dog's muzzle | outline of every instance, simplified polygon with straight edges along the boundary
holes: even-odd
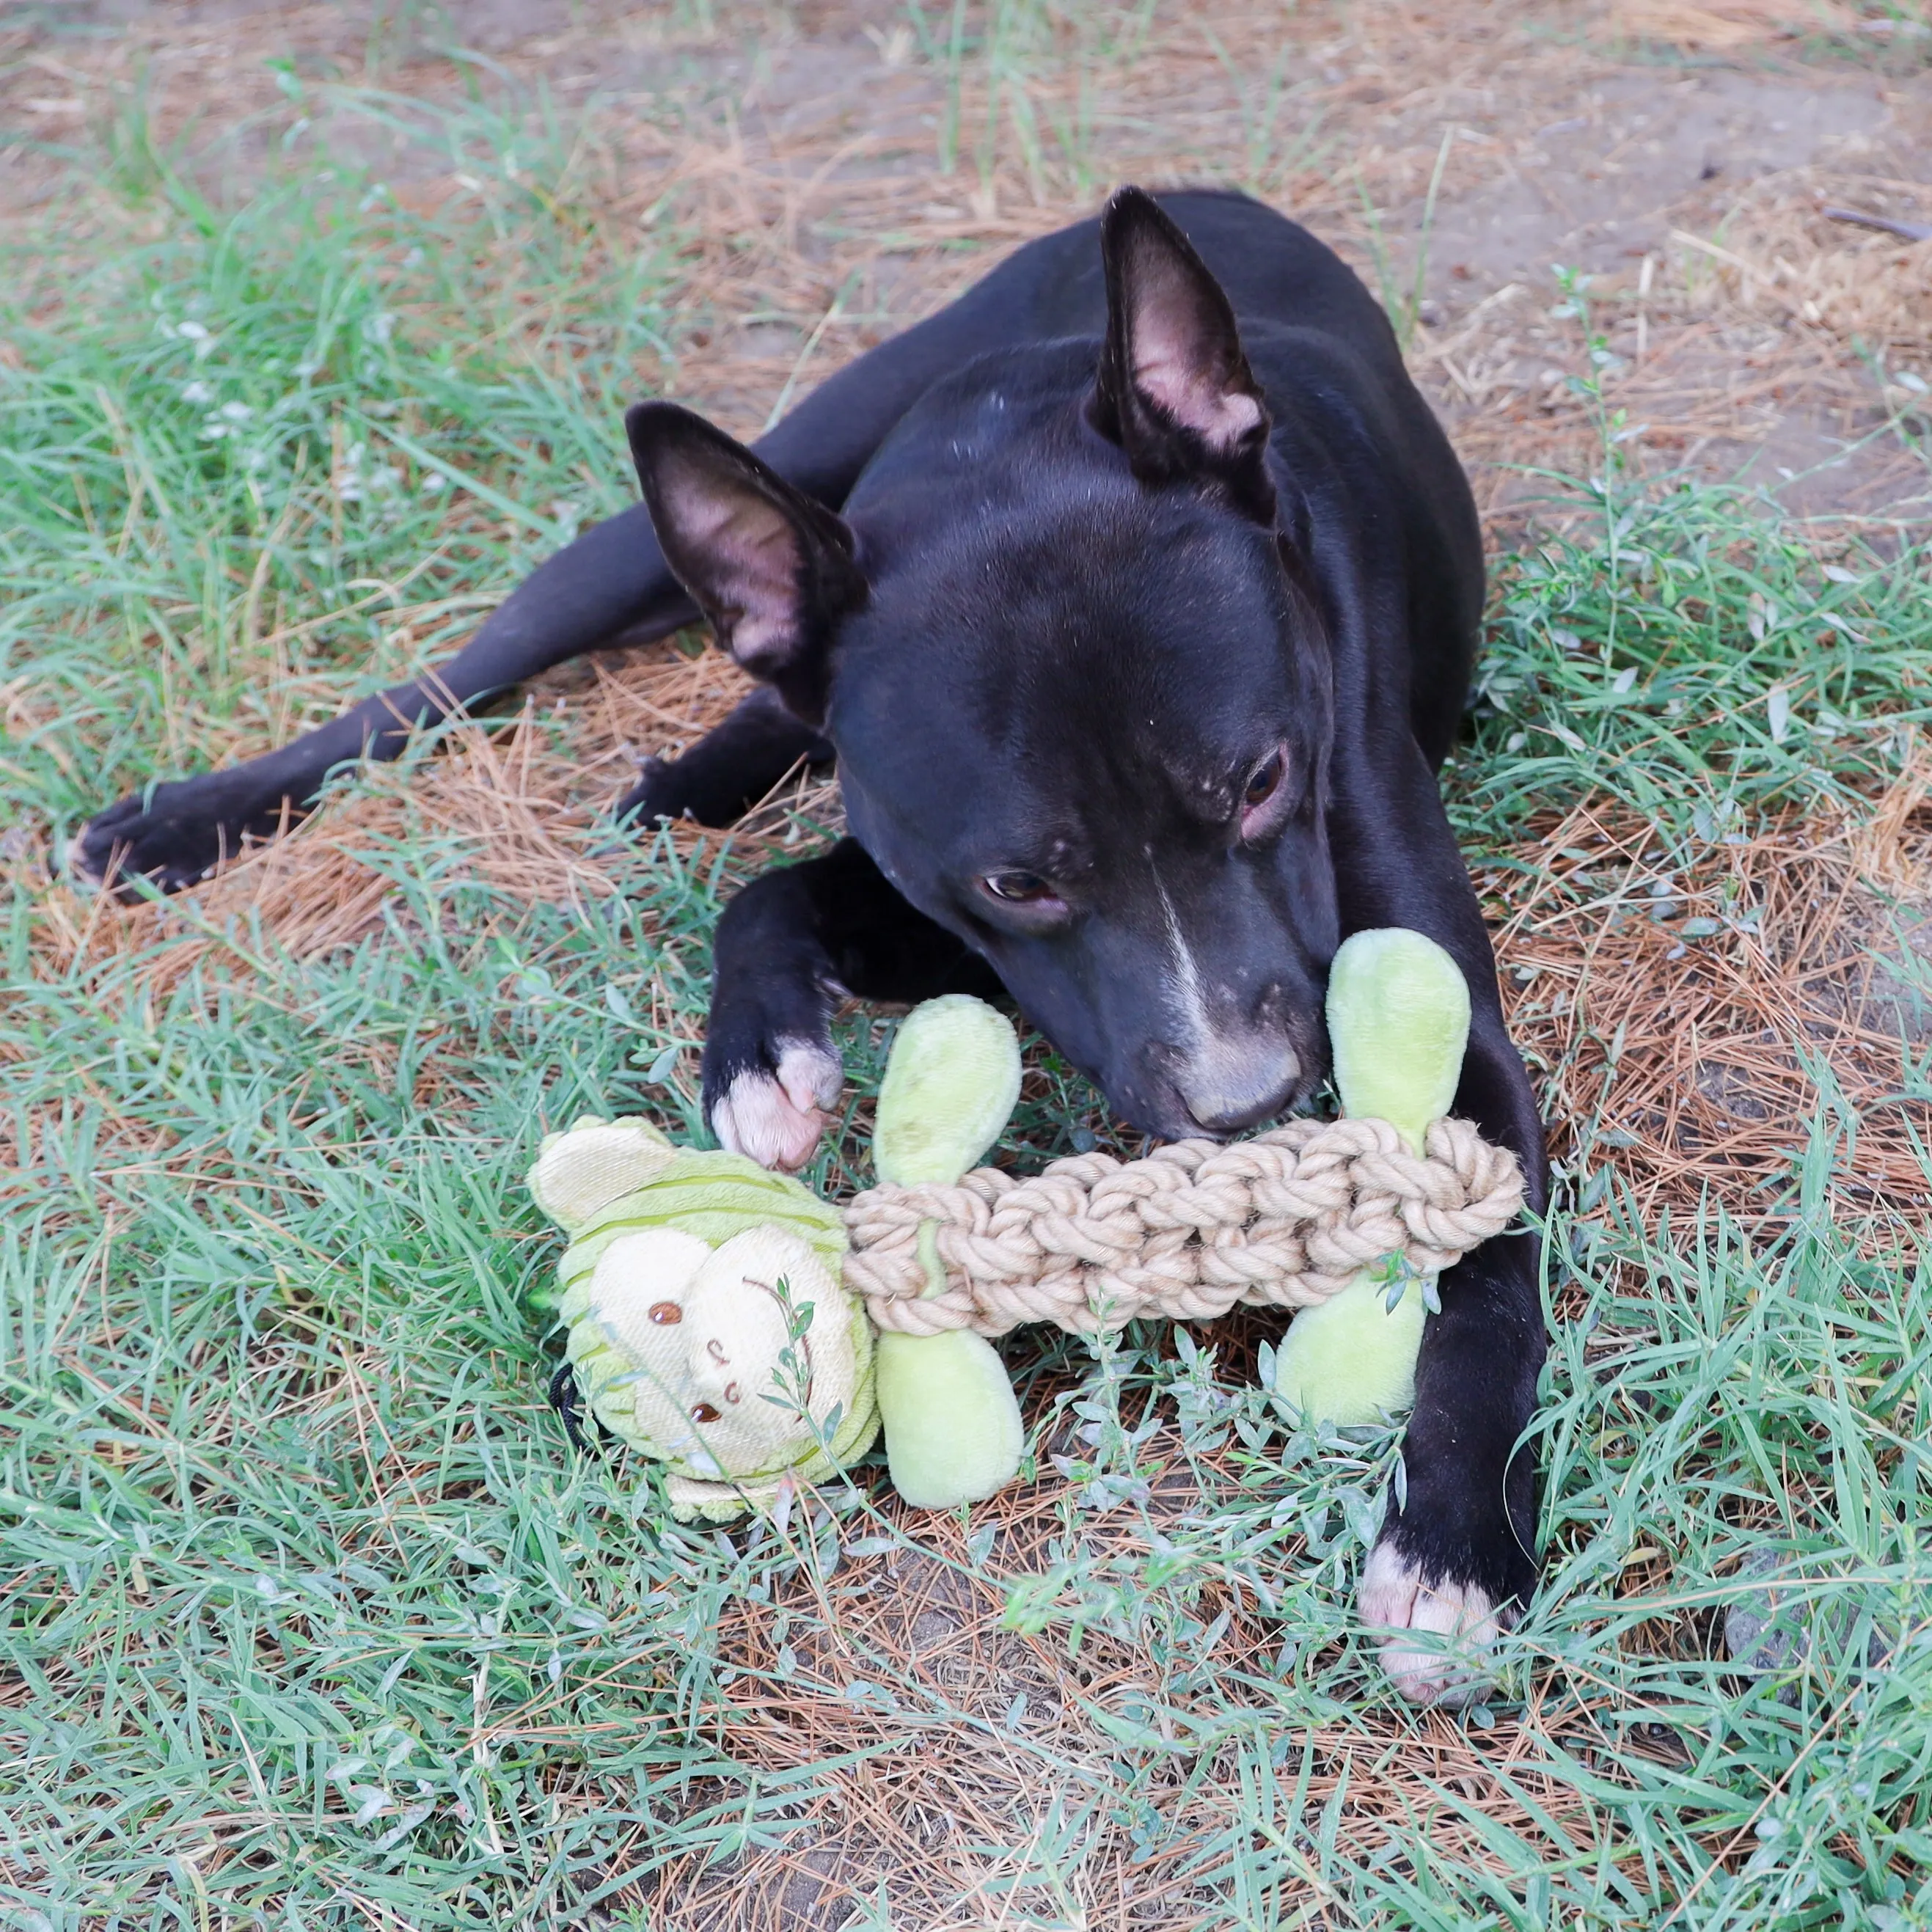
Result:
[[[1303,1075],[1302,1060],[1289,1042],[1277,1034],[1250,1034],[1216,1037],[1190,1054],[1172,1049],[1164,1054],[1173,1091],[1196,1131],[1219,1138],[1241,1132],[1282,1112],[1298,1095]]]

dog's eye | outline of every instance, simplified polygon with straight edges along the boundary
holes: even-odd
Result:
[[[1050,884],[1037,874],[1019,869],[986,874],[981,882],[984,889],[992,897],[1010,903],[1034,904],[1054,896]]]
[[[1285,749],[1279,746],[1256,767],[1247,780],[1243,796],[1244,812],[1250,812],[1268,802],[1280,788],[1286,773],[1286,759]]]
[[[1283,787],[1288,772],[1287,747],[1279,746],[1252,768],[1242,789],[1239,813],[1239,836],[1243,841],[1254,841],[1267,835],[1281,822],[1286,800]]]

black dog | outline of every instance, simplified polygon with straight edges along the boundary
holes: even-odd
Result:
[[[722,920],[704,1076],[707,1114],[720,1139],[775,1165],[807,1158],[841,1081],[826,1022],[841,993],[902,1000],[998,983],[1130,1121],[1163,1136],[1232,1133],[1292,1106],[1324,1071],[1321,993],[1341,935],[1394,924],[1429,932],[1463,964],[1475,1012],[1458,1110],[1521,1156],[1539,1210],[1546,1184],[1541,1127],[1525,1070],[1505,1036],[1489,943],[1432,777],[1455,736],[1478,636],[1484,566],[1471,493],[1376,304],[1344,264],[1303,230],[1243,196],[1125,190],[1094,221],[1025,246],[948,310],[862,357],[749,451],[676,406],[641,404],[628,421],[646,506],[594,529],[540,568],[428,688],[402,686],[267,758],[122,802],[86,828],[76,856],[84,872],[178,886],[311,804],[332,766],[398,753],[412,727],[593,646],[662,635],[702,614],[764,690],[681,760],[650,767],[625,809],[727,823],[802,758],[836,758],[851,834],[825,856],[758,879]],[[1361,1608],[1372,1624],[1489,1637],[1533,1587],[1533,1468],[1517,1451],[1544,1348],[1533,1239],[1492,1241],[1442,1280],[1406,1445],[1406,1489],[1364,1571]],[[1468,1677],[1398,1634],[1384,1656],[1400,1688],[1421,1699],[1468,1695]]]

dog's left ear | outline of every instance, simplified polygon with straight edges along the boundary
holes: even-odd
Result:
[[[1136,476],[1154,484],[1190,478],[1220,482],[1243,510],[1264,522],[1272,521],[1275,495],[1264,465],[1269,423],[1261,391],[1242,350],[1234,314],[1225,292],[1178,226],[1144,190],[1129,186],[1114,194],[1102,215],[1101,240],[1108,302],[1107,332],[1090,412],[1096,427],[1125,450]]]
[[[814,727],[824,721],[832,632],[838,620],[864,602],[866,588],[849,527],[837,516],[784,480],[752,452],[689,410],[667,402],[636,404],[626,414],[626,428],[641,488],[667,564],[710,622],[722,644],[746,670],[774,686],[789,710]]]

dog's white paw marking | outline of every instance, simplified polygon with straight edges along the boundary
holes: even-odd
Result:
[[[1417,1566],[1384,1542],[1374,1548],[1364,1568],[1359,1596],[1360,1620],[1372,1630],[1382,1632],[1380,1660],[1396,1688],[1412,1702],[1460,1707],[1474,1701],[1493,1680],[1486,1660],[1503,1623],[1487,1594],[1472,1583],[1425,1583]]]
[[[843,1085],[842,1064],[836,1054],[810,1040],[779,1040],[776,1076],[758,1070],[736,1076],[712,1111],[712,1126],[722,1144],[767,1167],[794,1172],[807,1164],[815,1151]]]

